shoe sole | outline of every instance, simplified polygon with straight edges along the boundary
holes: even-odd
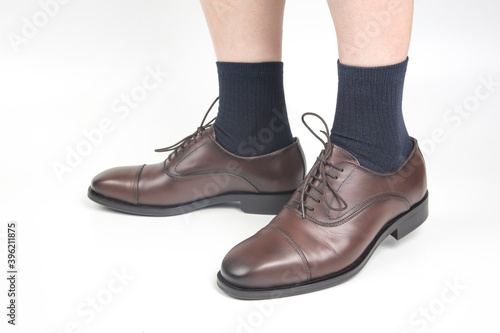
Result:
[[[243,288],[232,285],[222,277],[220,270],[217,276],[217,283],[220,288],[229,295],[235,298],[247,300],[255,300],[285,297],[313,292],[331,287],[342,283],[354,276],[362,269],[378,246],[390,235],[399,240],[420,226],[428,218],[428,191],[422,200],[414,205],[406,212],[393,219],[384,226],[361,256],[352,264],[343,270],[321,278],[308,281],[299,284],[263,289],[257,289]]]
[[[140,205],[135,205],[125,202],[117,200],[101,195],[89,187],[88,192],[88,196],[92,201],[117,211],[131,214],[149,216],[172,216],[186,213],[210,206],[221,204],[240,202],[240,207],[243,212],[253,214],[265,214],[276,215],[288,201],[294,192],[294,191],[272,194],[256,194],[240,193],[228,194],[204,198],[200,200],[180,205],[172,206]]]

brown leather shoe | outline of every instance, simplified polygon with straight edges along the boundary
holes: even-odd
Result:
[[[303,179],[305,172],[305,164],[302,151],[297,138],[293,144],[277,151],[265,155],[252,157],[240,157],[229,152],[217,143],[211,124],[215,118],[208,123],[204,124],[206,118],[213,105],[214,101],[196,132],[172,146],[156,151],[172,151],[165,161],[157,164],[113,168],[100,173],[93,179],[87,194],[91,200],[113,209],[128,213],[153,216],[167,216],[181,214],[212,205],[233,202],[240,202],[242,211],[249,213],[277,214],[288,200]]]
[[[281,297],[305,293],[327,288],[343,282],[361,270],[380,243],[390,235],[399,240],[422,224],[428,216],[428,196],[424,161],[416,141],[409,157],[397,171],[385,174],[377,173],[362,167],[350,153],[330,143],[327,124],[323,121],[325,128],[326,142],[313,133],[325,146],[313,167],[295,193],[279,214],[265,227],[251,237],[234,247],[223,260],[221,270],[218,274],[218,286],[232,297],[244,299],[261,299]]]

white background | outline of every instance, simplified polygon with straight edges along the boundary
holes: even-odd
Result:
[[[223,256],[233,246],[266,225],[272,216],[243,214],[235,207],[216,207],[177,217],[153,218],[116,213],[100,207],[86,198],[87,188],[94,174],[113,166],[159,162],[167,156],[153,152],[154,148],[164,147],[193,132],[218,91],[214,55],[199,1],[75,0],[61,6],[56,14],[16,51],[7,37],[13,33],[20,35],[25,22],[41,11],[38,0],[11,1],[0,0],[0,267],[6,272],[6,222],[17,220],[19,237],[18,326],[6,325],[7,283],[0,273],[0,332],[63,332],[75,322],[77,332],[380,332],[499,332],[499,247],[498,188],[500,77],[500,38],[499,3],[495,0],[417,0],[404,100],[405,116],[409,132],[423,143],[428,166],[431,215],[421,228],[401,241],[386,239],[360,274],[344,284],[327,290],[272,302],[239,301],[226,296],[216,287],[216,274]],[[330,124],[333,120],[337,85],[335,33],[325,1],[289,1],[286,8],[284,35],[285,88],[293,133],[301,138],[310,166],[322,146],[301,125],[300,114],[309,111],[320,113]],[[82,132],[91,130],[107,117],[114,128],[59,181],[52,164],[64,163],[69,150],[86,140]],[[112,112],[112,104],[139,85],[149,69],[158,67],[169,75],[124,118]],[[133,278],[117,293],[106,291],[115,273],[123,270]],[[486,98],[476,99],[476,88],[491,77],[497,84]],[[107,303],[93,313],[86,303],[95,296]],[[449,111],[456,105],[463,105],[463,117]],[[454,293],[446,289],[451,282],[464,287]],[[431,318],[425,319],[418,312],[430,307]],[[440,132],[442,142],[431,143],[435,131]]]

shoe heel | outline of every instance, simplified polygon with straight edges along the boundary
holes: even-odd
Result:
[[[241,198],[241,210],[246,213],[255,214],[265,214],[274,215],[278,214],[283,207],[288,201],[292,195],[293,191],[289,193],[279,194],[263,194],[247,195]]]
[[[415,206],[405,215],[400,218],[396,223],[397,225],[395,230],[390,234],[397,240],[399,240],[407,235],[416,229],[427,219],[428,215],[428,191],[423,199]]]

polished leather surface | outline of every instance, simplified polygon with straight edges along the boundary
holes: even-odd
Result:
[[[261,156],[251,157],[241,157],[228,152],[216,142],[213,127],[208,127],[181,149],[173,154],[163,162],[151,165],[144,165],[112,168],[99,174],[92,180],[91,189],[105,197],[136,205],[173,206],[227,193],[280,193],[295,190],[302,180],[305,172],[304,158],[298,139],[291,145],[275,152]]]
[[[347,268],[359,258],[382,229],[390,220],[407,211],[424,197],[427,189],[425,164],[415,139],[414,149],[402,167],[393,173],[383,174],[373,172],[361,166],[353,156],[341,148],[333,146],[325,171],[332,176],[327,177],[329,183],[335,192],[323,189],[324,195],[317,190],[309,186],[309,192],[318,202],[307,195],[304,204],[310,209],[305,209],[305,216],[302,215],[301,196],[301,185],[283,209],[269,224],[254,235],[236,246],[227,254],[222,263],[221,276],[232,285],[241,288],[272,288],[302,283],[334,274]],[[318,160],[311,170],[318,176]],[[320,189],[318,179],[311,183]]]

